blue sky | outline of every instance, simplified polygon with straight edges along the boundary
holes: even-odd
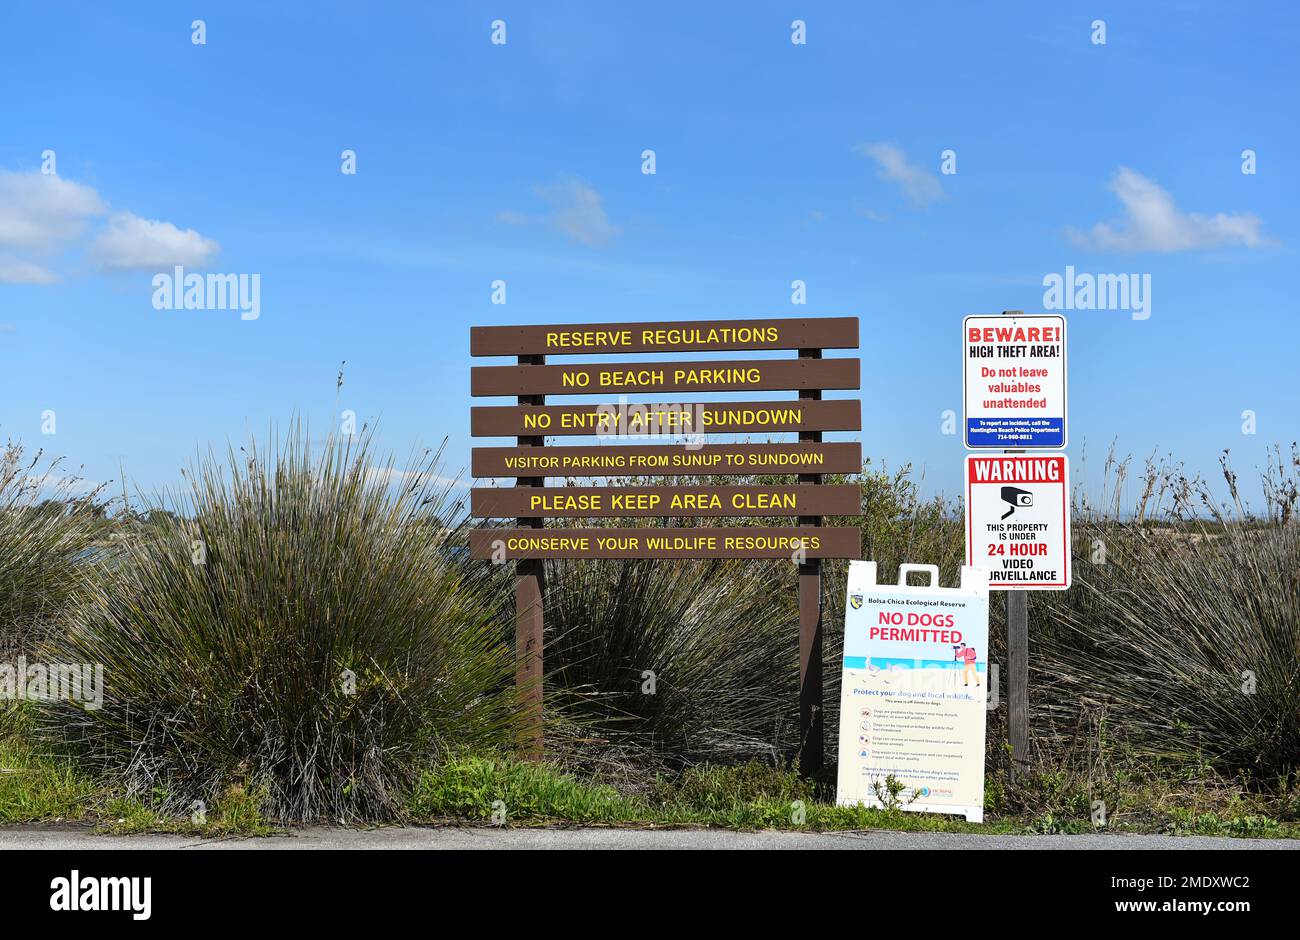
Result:
[[[398,454],[448,438],[448,471],[468,465],[468,325],[853,314],[862,318],[864,454],[924,469],[929,490],[960,491],[961,437],[941,433],[944,409],[961,410],[960,323],[966,313],[1043,309],[1043,276],[1065,271],[1150,274],[1151,318],[1113,309],[1070,313],[1070,453],[1077,465],[1085,443],[1094,472],[1112,438],[1125,453],[1170,452],[1208,474],[1225,446],[1243,471],[1262,462],[1266,445],[1300,438],[1296,270],[1300,14],[1292,4],[1160,3],[837,4],[817,2],[612,5],[593,3],[208,3],[187,9],[169,3],[8,5],[0,18],[0,74],[5,86],[0,159],[0,433],[65,456],[92,480],[128,478],[145,489],[173,484],[198,448],[255,433],[302,413],[322,432],[331,420],[339,361],[348,361],[340,406],[379,423],[381,444]],[[246,322],[235,312],[154,310],[150,277],[179,259],[195,270],[261,275],[260,318]],[[807,305],[791,305],[792,280],[807,282]],[[494,279],[507,281],[507,304],[490,303]],[[340,173],[342,150],[356,151],[356,175]],[[491,44],[492,20],[506,21],[506,45]],[[941,152],[955,150],[957,173],[941,174]],[[1255,150],[1257,173],[1242,174],[1242,150]],[[791,43],[793,20],[805,20],[807,44]],[[55,151],[57,182],[42,171],[45,150]],[[1257,434],[1242,434],[1242,411],[1256,412]],[[206,45],[192,44],[193,19],[205,20]],[[656,151],[656,174],[641,173],[645,148]],[[56,434],[42,435],[42,413],[55,411]],[[1105,20],[1106,44],[1093,43],[1095,19]]]

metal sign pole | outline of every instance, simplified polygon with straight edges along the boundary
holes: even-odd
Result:
[[[824,757],[823,662],[821,558],[803,560],[799,566],[800,674],[800,770],[807,776],[823,769]],[[822,474],[799,474],[800,484],[817,486],[822,483]],[[799,433],[799,442],[822,442],[822,431],[808,431]],[[822,349],[799,349],[799,359],[821,359]],[[799,400],[821,400],[821,390],[799,390]],[[821,526],[821,516],[800,516],[799,525]]]
[[[1006,603],[1008,676],[1008,737],[1012,753],[1011,780],[1015,780],[1018,774],[1027,771],[1029,759],[1028,676],[1028,591],[1005,589]],[[1007,316],[1023,315],[1023,310],[1002,311]],[[1024,453],[1024,449],[1004,450],[1006,454]]]

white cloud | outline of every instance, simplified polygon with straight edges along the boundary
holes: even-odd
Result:
[[[534,193],[549,204],[553,211],[547,216],[534,216],[515,210],[502,210],[496,214],[495,221],[502,224],[520,227],[536,224],[547,225],[566,235],[572,240],[594,247],[606,247],[619,231],[609,220],[603,206],[602,196],[589,184],[579,179],[567,179],[553,184],[533,186]]]
[[[902,149],[891,143],[879,142],[854,146],[854,151],[873,160],[877,165],[879,178],[897,183],[905,196],[916,206],[922,207],[946,197],[937,176],[917,164],[910,162]]]
[[[39,252],[55,251],[81,234],[90,219],[107,211],[107,207],[93,188],[40,172],[16,173],[0,170],[0,246]]]
[[[178,264],[201,268],[219,252],[219,244],[191,229],[182,230],[169,222],[145,219],[123,209],[109,214],[109,204],[90,186],[36,171],[20,173],[0,170],[0,283],[49,284],[60,279],[48,260],[72,248],[86,247],[82,239],[101,216],[109,215],[106,223],[92,236],[87,257],[101,270],[153,270]]]
[[[181,230],[169,222],[145,219],[128,212],[114,212],[105,228],[97,235],[90,249],[90,257],[103,270],[154,270],[175,265],[203,267],[220,251],[218,243],[201,235],[193,229]]]
[[[1260,231],[1261,219],[1249,213],[1218,213],[1210,217],[1178,210],[1170,193],[1152,180],[1127,167],[1120,167],[1109,187],[1123,205],[1126,218],[1115,224],[1098,222],[1087,234],[1071,229],[1068,233],[1072,241],[1080,247],[1106,251],[1128,252],[1149,251],[1172,252],[1237,244],[1255,248],[1267,243]]]
[[[45,285],[53,283],[58,280],[57,275],[45,268],[35,263],[18,259],[7,259],[0,256],[0,283]]]
[[[552,206],[553,211],[546,221],[575,241],[594,247],[603,247],[609,244],[617,232],[617,228],[611,224],[604,210],[602,197],[591,185],[575,178],[558,183],[535,187],[535,192]]]

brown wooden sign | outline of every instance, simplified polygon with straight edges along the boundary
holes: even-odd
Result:
[[[693,448],[681,445],[604,445],[561,447],[477,447],[472,449],[471,472],[474,478],[504,477],[527,478],[617,476],[790,474],[858,473],[862,469],[860,443],[708,444]]]
[[[734,527],[542,528],[484,528],[469,532],[472,558],[506,560],[564,558],[617,559],[640,558],[677,558],[694,559],[749,558],[791,559],[802,549],[802,558],[861,558],[861,536],[858,528],[804,526],[781,528]]]
[[[633,353],[658,352],[821,349],[859,348],[859,323],[856,317],[832,318],[766,319],[671,322],[641,322],[598,324],[566,324],[529,326],[471,327],[471,356]]]
[[[478,437],[533,435],[564,436],[680,435],[845,430],[861,430],[861,407],[859,399],[833,400],[765,401],[735,403],[590,404],[545,406],[476,406],[471,408],[471,435]]]
[[[822,443],[823,431],[861,429],[859,401],[822,401],[823,390],[860,388],[860,361],[855,358],[823,358],[823,350],[859,348],[858,318],[840,317],[486,327],[471,327],[471,355],[515,357],[515,364],[471,367],[472,396],[515,396],[514,405],[471,408],[473,437],[514,437],[516,446],[472,448],[472,475],[477,478],[515,478],[516,486],[473,489],[470,510],[476,518],[514,520],[513,527],[486,527],[470,532],[472,557],[515,564],[516,686],[522,717],[519,755],[529,760],[542,760],[543,603],[547,559],[783,558],[797,564],[799,576],[800,764],[807,773],[820,770],[822,759],[822,558],[861,558],[859,529],[822,526],[824,516],[859,514],[861,497],[858,486],[826,486],[823,475],[861,471],[859,443]],[[799,485],[546,486],[547,478],[674,476],[796,477]],[[583,519],[789,517],[790,527],[679,527],[660,525],[589,528],[545,527],[547,517]],[[552,357],[652,353],[682,353],[797,350],[798,358],[559,364]],[[798,400],[679,404],[626,404],[625,396],[714,391],[798,391]],[[799,443],[704,444],[703,434],[760,434],[797,432]],[[604,446],[545,446],[548,437],[584,435],[615,441]],[[548,404],[546,395],[601,395],[620,404]],[[628,446],[627,441],[659,438],[655,443]]]
[[[641,487],[520,487],[476,488],[471,491],[471,516],[482,518],[703,517],[790,516],[807,515],[857,515],[861,508],[861,489],[855,485],[824,485],[820,486],[663,486]]]
[[[858,389],[860,384],[860,361],[855,358],[814,360],[753,360],[600,364],[482,366],[471,368],[471,396],[553,394],[599,394],[752,390],[757,391],[811,389]]]

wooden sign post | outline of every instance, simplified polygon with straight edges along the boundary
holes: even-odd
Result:
[[[525,558],[516,559],[516,688],[523,716],[517,750],[521,758],[539,763],[543,755],[543,675],[545,562],[542,558]],[[517,437],[517,444],[522,448],[540,448],[544,446],[544,437],[539,435],[522,435]],[[545,395],[520,394],[517,399],[518,406],[539,406],[545,404]],[[529,488],[545,486],[545,476],[516,478],[516,487]],[[519,355],[518,360],[521,365],[542,366],[545,362],[545,355]],[[516,519],[520,527],[542,528],[544,519],[525,517]]]
[[[800,752],[801,770],[807,774],[817,773],[824,767],[824,730],[821,558],[805,558],[799,566],[800,692]],[[801,443],[821,443],[823,433],[819,430],[801,430],[798,437]],[[817,488],[823,480],[819,473],[799,475],[799,484]],[[816,527],[821,525],[821,514],[800,515],[799,524]],[[807,401],[821,399],[820,389],[804,389],[799,391],[799,399]],[[799,351],[800,360],[821,359],[821,349],[806,348]]]
[[[544,560],[554,558],[791,558],[799,567],[800,677],[800,764],[805,773],[822,769],[823,757],[821,558],[860,558],[862,540],[858,528],[823,526],[824,516],[859,514],[862,500],[858,486],[823,486],[825,473],[859,473],[862,463],[859,443],[822,443],[823,431],[861,430],[861,405],[857,400],[822,401],[822,391],[860,388],[860,362],[854,358],[822,359],[823,350],[858,348],[857,317],[471,328],[471,356],[516,356],[516,365],[472,367],[472,396],[516,396],[516,405],[472,407],[470,432],[477,437],[516,437],[515,447],[475,447],[471,457],[474,478],[514,478],[514,487],[473,489],[470,514],[480,519],[514,519],[514,527],[487,526],[470,532],[471,557],[516,564],[516,683],[525,718],[518,752],[534,762],[543,755],[542,714]],[[547,478],[779,475],[796,475],[799,485],[727,485],[546,487]],[[794,526],[545,527],[545,519],[785,517],[798,521]],[[798,359],[699,360],[548,364],[547,355],[719,352],[798,349]],[[627,404],[625,395],[784,390],[799,393],[796,401]],[[703,435],[797,432],[798,443],[706,444]],[[615,396],[621,400],[597,405],[547,404],[547,394]],[[614,443],[547,448],[545,437],[587,435]],[[646,446],[625,443],[644,436],[673,442]]]
[[[1006,609],[1008,664],[1008,733],[1012,759],[1011,776],[1013,781],[1029,768],[1028,668],[1028,593],[1023,591],[1006,591]]]

